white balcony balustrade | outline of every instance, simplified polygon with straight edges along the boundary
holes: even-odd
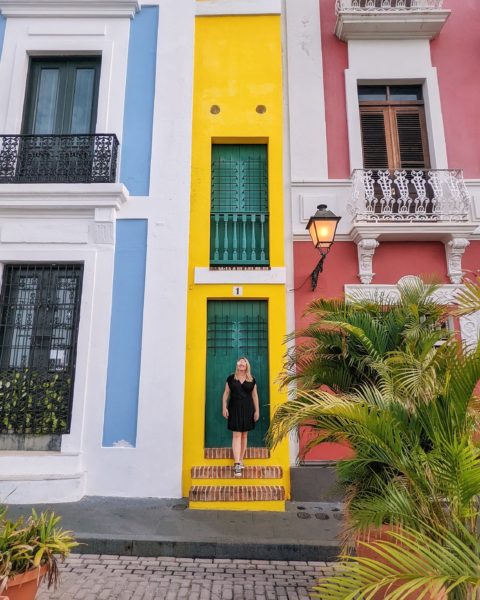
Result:
[[[347,11],[370,12],[380,13],[387,11],[395,11],[399,12],[412,11],[420,11],[441,9],[445,0],[336,0],[336,10],[337,16],[340,12]]]
[[[358,170],[353,171],[352,182],[353,187],[352,200],[348,207],[353,217],[353,223],[372,222],[460,222],[469,220],[471,198],[467,190],[461,170]]]
[[[336,0],[336,11],[337,19],[335,32],[338,38],[345,41],[356,39],[433,39],[438,35],[450,14],[450,10],[443,8],[444,0]]]

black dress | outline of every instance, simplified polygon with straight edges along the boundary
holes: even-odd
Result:
[[[256,383],[254,378],[250,382],[246,380],[242,383],[235,378],[233,373],[226,379],[230,390],[230,397],[228,405],[228,410],[229,414],[228,421],[228,429],[232,431],[242,432],[253,430],[255,425],[254,416],[255,411],[252,393]]]

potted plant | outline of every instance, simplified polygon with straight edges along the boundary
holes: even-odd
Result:
[[[20,517],[14,521],[6,518],[6,510],[0,516],[0,593],[6,593],[9,600],[33,600],[43,579],[47,581],[49,587],[57,584],[59,576],[58,565],[58,558],[64,559],[77,544],[74,539],[72,533],[64,530],[58,526],[61,518],[50,511],[37,514],[34,509],[28,518]]]
[[[271,423],[269,441],[272,446],[302,422],[314,422],[318,436],[316,442],[329,441],[349,442],[355,456],[338,463],[339,474],[346,486],[346,540],[358,550],[355,558],[345,552],[340,573],[319,584],[319,597],[330,600],[394,598],[400,600],[453,598],[458,599],[475,598],[478,589],[473,566],[469,580],[461,577],[462,564],[479,564],[478,519],[479,514],[477,500],[480,495],[480,452],[474,436],[479,424],[479,401],[475,389],[480,377],[480,347],[467,353],[459,341],[451,336],[437,348],[439,332],[418,319],[418,311],[413,307],[400,348],[368,357],[369,368],[374,374],[345,392],[331,393],[323,390],[297,391],[297,396],[279,408]],[[358,328],[351,333],[355,338],[359,335]],[[452,557],[450,565],[443,557]]]

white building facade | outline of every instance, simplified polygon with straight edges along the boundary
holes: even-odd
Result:
[[[0,1],[0,256],[2,283],[0,418],[0,497],[11,502],[75,501],[85,495],[181,497],[182,439],[187,265],[189,212],[192,103],[194,2],[154,1],[145,6],[135,0],[103,0],[99,2],[70,0]]]

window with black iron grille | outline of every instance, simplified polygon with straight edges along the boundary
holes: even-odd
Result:
[[[269,265],[268,181],[268,157],[267,146],[263,144],[213,144],[212,149],[211,216],[210,243],[210,265],[214,267],[232,267],[245,266],[260,267]]]
[[[33,434],[60,434],[69,432],[70,424],[83,271],[83,266],[79,264],[11,264],[4,267],[0,310],[0,433]]]

